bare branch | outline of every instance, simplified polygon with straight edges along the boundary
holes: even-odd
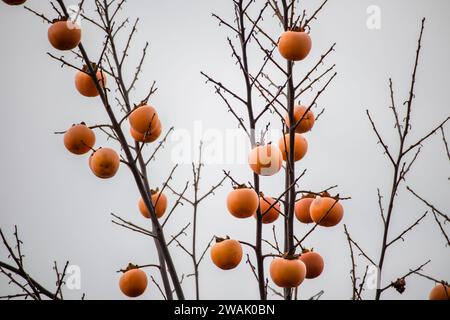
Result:
[[[418,267],[413,270],[410,269],[410,271],[399,278],[400,279],[405,279],[411,275],[417,273],[417,272],[422,270],[424,266],[425,266],[431,262],[431,260],[428,260],[428,261],[424,263]],[[381,289],[381,292],[383,292],[391,287],[393,287],[395,284],[395,282],[391,282],[390,284]]]
[[[386,244],[386,247],[388,247],[393,244],[400,239],[404,241],[403,236],[410,231],[416,226],[420,223],[421,220],[425,218],[425,217],[428,213],[428,211],[427,210],[424,214],[411,225],[406,229],[398,236]]]
[[[408,186],[407,185],[407,190],[411,192],[411,193],[425,204],[435,212],[439,214],[442,217],[448,222],[450,222],[450,220],[449,216],[448,216],[431,204],[423,198],[420,196]]]
[[[395,162],[391,154],[388,149],[388,147],[384,142],[376,127],[374,122],[372,119],[368,110],[366,110],[367,115],[372,126],[373,130],[376,134],[378,138],[379,143],[382,145],[385,151],[385,153],[389,158],[392,164],[395,166]]]
[[[318,14],[323,8],[328,1],[329,0],[325,0],[316,10],[311,16],[310,18],[306,19],[302,27],[304,29],[309,28],[310,30],[310,24],[314,19],[315,21],[316,17]]]
[[[346,226],[344,223],[344,229],[347,239],[350,251],[351,263],[352,264],[351,271],[352,291],[352,300],[356,300],[357,298],[357,294],[358,292],[356,282],[356,266],[353,251],[352,242]]]
[[[192,224],[190,223],[189,223],[179,231],[176,235],[170,237],[172,238],[167,244],[168,246],[179,237],[182,235],[188,235],[185,232],[185,230]]]

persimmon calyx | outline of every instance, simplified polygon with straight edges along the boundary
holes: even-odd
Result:
[[[290,260],[294,260],[298,259],[299,255],[297,254],[284,253],[282,256],[283,259]]]
[[[328,191],[322,191],[324,192],[320,193],[320,196],[323,197],[331,197],[331,196]]]
[[[52,20],[52,22],[53,24],[59,22],[64,22],[69,20],[68,17],[58,17],[60,18],[56,18]]]
[[[314,198],[317,196],[313,194],[308,192],[309,193],[306,193],[302,194],[302,199],[309,198]]]
[[[303,27],[299,26],[293,26],[290,30],[290,31],[297,32],[305,32],[305,29]]]
[[[226,240],[230,240],[230,237],[228,235],[224,238],[215,236],[215,240],[217,244],[218,243],[222,242]]]
[[[248,189],[249,187],[245,184],[239,184],[233,187],[234,190],[241,189]]]
[[[130,263],[129,263],[125,269],[119,270],[122,271],[124,273],[131,270],[135,269],[139,269],[138,265],[137,265]]]
[[[87,74],[90,75],[90,71],[89,66],[88,64],[84,64],[82,68],[82,71]],[[98,71],[99,67],[96,63],[92,62],[90,64],[95,73]]]

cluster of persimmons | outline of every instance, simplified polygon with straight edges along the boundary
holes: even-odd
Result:
[[[270,274],[273,282],[278,286],[284,288],[294,288],[300,285],[305,278],[310,279],[316,278],[322,273],[324,266],[324,261],[319,253],[304,249],[301,255],[283,255],[272,260],[270,267]],[[280,200],[262,194],[258,195],[253,188],[238,184],[228,195],[227,200],[228,211],[236,218],[243,219],[253,216],[256,218],[258,207],[262,216],[262,224],[274,223],[280,216]],[[295,203],[295,215],[301,223],[316,223],[322,226],[329,227],[337,225],[343,217],[343,208],[337,198],[333,198],[328,194],[324,193],[317,197],[310,194],[305,195]],[[249,166],[254,173],[263,176],[273,176],[282,169],[282,162],[290,158],[290,134],[285,134],[276,144],[258,145],[250,151],[248,158]],[[292,61],[300,61],[307,57],[311,49],[311,40],[309,35],[302,30],[291,30],[282,34],[278,43],[279,52],[286,59]],[[303,134],[308,132],[313,128],[316,118],[310,109],[302,105],[294,106],[295,134],[293,161],[300,161],[307,154],[308,144]],[[218,238],[211,251],[212,261],[220,268],[226,270],[233,269],[241,262],[243,253],[240,242],[236,240]],[[290,124],[289,116],[286,115],[284,121],[289,128]]]
[[[83,122],[70,127],[64,134],[64,144],[68,151],[77,155],[83,155],[91,152],[88,161],[89,167],[95,176],[104,179],[112,178],[118,171],[120,164],[120,158],[117,152],[111,148],[103,147],[95,149],[96,137],[94,131]],[[304,249],[300,255],[283,255],[272,260],[270,267],[270,275],[276,285],[283,288],[294,288],[299,286],[305,278],[310,279],[318,277],[323,271],[324,261],[318,253]],[[258,195],[253,189],[244,185],[239,185],[227,195],[227,210],[236,218],[243,219],[255,216],[259,207],[262,217],[262,222],[267,225],[277,220],[280,214],[280,206],[279,201],[263,194]],[[338,197],[331,197],[327,192],[320,194],[306,194],[295,203],[295,216],[302,224],[315,223],[324,227],[331,227],[337,225],[343,217],[343,209]],[[272,176],[280,171],[282,164],[290,154],[290,136],[287,134],[279,140],[278,144],[257,145],[250,153],[248,159],[251,170],[261,176]],[[136,142],[147,143],[153,142],[161,135],[162,127],[156,110],[145,101],[138,105],[127,115],[130,126],[130,135]],[[82,33],[80,26],[76,23],[64,18],[54,20],[48,30],[48,40],[55,49],[65,51],[75,49],[81,41]],[[279,53],[287,60],[298,61],[305,59],[311,50],[311,38],[304,30],[294,29],[281,34],[278,44]],[[242,261],[243,251],[240,242],[227,237],[226,239],[218,238],[211,250],[211,259],[217,267],[226,270],[235,268]],[[306,155],[308,147],[307,141],[302,134],[311,130],[315,121],[315,116],[306,106],[297,105],[294,110],[296,125],[293,161],[299,161]],[[75,87],[80,94],[86,97],[96,97],[100,94],[98,88],[103,89],[107,82],[107,74],[93,63],[91,68],[96,72],[97,84],[91,76],[87,65],[75,74]],[[123,293],[130,297],[137,297],[145,291],[148,283],[146,273],[130,263],[119,281],[119,286]],[[151,191],[151,198],[157,218],[163,217],[167,207],[167,197],[157,189]],[[447,299],[450,295],[450,287],[439,283],[430,292],[429,299]],[[143,217],[150,218],[150,214],[141,197],[138,203],[138,207]],[[27,0],[3,0],[7,5],[22,5]],[[288,114],[285,118],[286,125],[290,126]]]
[[[64,133],[64,144],[67,150],[73,154],[80,155],[91,153],[88,159],[88,166],[95,176],[102,179],[106,179],[114,177],[118,171],[121,162],[119,154],[113,148],[103,147],[95,148],[96,138],[94,131],[83,122],[73,125]],[[156,141],[162,133],[162,126],[156,109],[145,101],[138,105],[127,115],[130,126],[130,135],[136,142],[149,143]],[[55,49],[62,51],[73,50],[80,44],[83,32],[77,23],[64,18],[54,19],[48,30],[48,40]],[[74,82],[76,90],[84,97],[94,98],[100,95],[99,88],[103,90],[107,83],[107,74],[99,68],[96,64],[92,64],[92,69],[96,72],[97,84],[89,74],[89,67],[86,65],[76,73]],[[147,288],[147,275],[135,265],[129,264],[119,282],[119,287],[125,295],[132,297],[140,296]],[[157,190],[151,190],[151,197],[157,218],[163,217],[167,207],[167,199],[165,195]],[[150,218],[150,213],[141,197],[138,203],[139,210],[144,217]],[[4,0],[8,5],[22,5],[25,1],[18,1]]]

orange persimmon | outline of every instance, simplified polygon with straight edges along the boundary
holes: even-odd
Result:
[[[92,171],[97,177],[104,179],[110,178],[114,176],[117,172],[119,168],[120,163],[120,159],[118,154],[113,149],[107,148],[102,148],[95,151],[89,160],[89,164]]]
[[[81,30],[79,25],[75,22],[70,21],[66,19],[62,19],[58,20],[55,20],[49,28],[48,31],[48,39],[52,46],[56,49],[65,51],[74,49],[78,46],[81,40]]]
[[[3,2],[9,5],[20,5],[26,2],[26,0],[3,0]]]
[[[229,270],[234,268],[238,266],[242,259],[243,253],[242,246],[237,240],[216,238],[216,243],[212,246],[210,254],[213,262],[216,266],[224,270]]]
[[[140,269],[134,267],[124,272],[119,281],[119,285],[120,289],[126,296],[131,297],[137,297],[144,293],[147,287],[148,283],[147,275]]]
[[[89,74],[89,70],[86,64],[83,68],[83,72],[79,70],[76,74],[75,79],[75,86],[78,92],[82,95],[86,97],[95,97],[99,95],[99,91],[98,91],[94,81]],[[106,73],[100,70],[96,70],[96,76],[99,83],[102,88],[106,85]],[[97,69],[95,65],[93,67],[94,70]]]
[[[151,190],[151,198],[152,202],[157,218],[161,218],[164,214],[166,212],[168,201],[167,203],[167,198],[164,193],[159,192],[158,188],[155,190]],[[139,200],[138,206],[141,213],[144,217],[149,218],[151,217],[149,212],[142,198],[142,196]]]
[[[301,134],[295,133],[294,148],[294,161],[298,161],[302,159],[306,154],[308,149],[308,145],[307,141]],[[279,147],[281,151],[282,155],[284,161],[286,161],[287,156],[289,155],[290,145],[290,136],[289,134],[285,134],[284,138],[280,138],[279,143]]]
[[[144,134],[141,133],[137,131],[131,127],[130,129],[130,133],[132,137],[135,141],[149,143],[156,141],[160,136],[162,132],[162,127],[160,122],[158,119],[158,122],[155,128],[155,129],[148,133]]]
[[[310,206],[314,199],[314,195],[304,195],[300,200],[296,201],[295,206],[295,215],[296,217],[300,222],[308,224],[308,223],[312,223],[313,221],[310,214]]]
[[[297,258],[293,258],[291,259],[278,257],[271,261],[270,268],[270,274],[273,282],[278,286],[284,288],[293,288],[297,287],[304,281],[306,274],[306,266],[302,261]]]
[[[298,121],[298,124],[296,128],[295,127],[296,133],[305,133],[309,131],[313,128],[315,121],[315,117],[312,111],[307,108],[306,106],[300,105],[296,105],[294,108],[294,121],[293,125],[296,125]],[[289,116],[290,115],[286,114],[284,119],[288,127],[291,125],[289,120]]]
[[[90,151],[94,147],[96,139],[94,132],[88,127],[83,123],[74,125],[65,132],[64,137],[64,144],[68,151],[75,154],[80,155],[84,154]]]
[[[299,30],[291,30],[283,33],[280,38],[278,44],[278,48],[280,53],[285,59],[293,61],[299,61],[305,59],[311,51],[312,43],[310,36],[306,32]]]
[[[256,192],[252,189],[248,188],[244,185],[240,185],[228,194],[227,199],[227,206],[228,210],[234,217],[242,219],[247,218],[253,215],[256,211],[258,207],[258,197]]]
[[[429,296],[429,300],[450,300],[450,286],[446,284],[440,283],[439,283],[430,291]]]
[[[305,249],[299,258],[299,259],[304,262],[304,263],[306,267],[306,278],[308,279],[312,279],[317,277],[323,272],[324,266],[324,262],[322,256],[317,253],[312,251],[306,250]]]
[[[282,154],[280,150],[277,146],[270,144],[258,146],[251,150],[248,159],[249,164],[251,169],[256,173],[263,176],[271,176],[279,172],[282,166]]]
[[[275,203],[275,199],[271,197],[265,196],[261,193],[260,202],[260,209],[262,216],[262,223],[264,224],[268,224],[272,223],[278,219],[280,212],[280,204],[279,202]],[[256,212],[254,215],[255,219],[256,217]]]
[[[343,216],[343,208],[338,199],[333,198],[328,196],[323,196],[321,197],[316,197],[310,206],[310,214],[313,221],[322,226],[327,227],[331,227],[336,225],[342,220]]]
[[[161,124],[157,113],[154,107],[146,104],[139,105],[135,110],[133,110],[129,117],[130,126],[136,131],[142,134],[151,133],[158,128],[158,124]]]

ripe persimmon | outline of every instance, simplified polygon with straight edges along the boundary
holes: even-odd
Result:
[[[3,2],[9,5],[20,5],[26,2],[26,0],[3,0]]]
[[[280,150],[277,146],[270,144],[258,146],[251,150],[248,159],[249,164],[251,169],[256,173],[263,176],[271,176],[279,172],[282,166],[282,154]]]
[[[302,159],[306,154],[308,149],[308,145],[307,141],[301,134],[295,133],[294,154],[294,161],[298,161]],[[284,161],[286,161],[287,156],[289,155],[290,145],[290,137],[287,133],[284,137],[280,138],[279,143],[279,147],[281,151],[282,155]]]
[[[146,273],[142,270],[135,267],[129,268],[124,272],[119,281],[119,285],[120,289],[126,296],[131,297],[137,297],[144,293],[147,287],[148,282]]]
[[[260,202],[260,209],[262,216],[262,223],[264,224],[268,224],[272,223],[278,219],[280,212],[280,204],[279,202],[275,203],[277,201],[271,197],[265,196],[261,193]],[[254,215],[255,219],[256,217],[256,212]]]
[[[327,227],[331,227],[336,225],[342,220],[343,214],[343,208],[338,199],[333,198],[326,195],[321,197],[319,196],[314,199],[310,206],[310,214],[313,221],[322,226]]]
[[[156,141],[160,136],[162,132],[162,127],[160,122],[159,119],[156,127],[153,131],[146,134],[143,134],[137,131],[131,127],[130,129],[130,133],[132,137],[135,141],[140,142],[150,143]]]
[[[313,221],[310,214],[310,206],[314,199],[314,195],[304,195],[300,200],[296,201],[295,206],[295,215],[296,217],[300,222],[308,224],[313,222]]]
[[[119,168],[120,163],[120,159],[118,154],[113,149],[107,148],[101,148],[94,152],[94,153],[90,159],[89,162],[92,172],[98,177],[104,179],[110,178],[114,176],[117,172]]]
[[[295,121],[292,125],[296,125],[298,121],[299,122],[296,128],[296,133],[305,133],[311,130],[314,125],[315,121],[315,117],[312,111],[307,108],[306,106],[300,105],[296,105],[294,108],[294,121]],[[288,127],[291,125],[289,119],[288,113],[287,115],[286,113],[285,120],[285,121]]]
[[[161,218],[164,214],[166,212],[167,206],[167,198],[164,193],[159,192],[157,188],[156,190],[151,190],[151,198],[157,218]],[[151,217],[150,213],[147,208],[142,198],[142,196],[139,200],[138,206],[141,213],[144,217],[149,218]]]
[[[227,199],[227,206],[228,210],[234,217],[242,219],[247,218],[253,215],[256,211],[258,207],[258,197],[256,192],[252,189],[248,188],[244,185],[240,185],[228,194]]]
[[[78,92],[82,95],[86,97],[95,97],[99,95],[96,85],[89,73],[88,67],[85,65],[83,68],[83,72],[79,70],[76,74],[75,79],[75,85]],[[104,87],[106,84],[107,78],[106,80],[106,75],[102,70],[96,70],[96,76],[98,81],[101,87]],[[94,70],[97,69],[95,65],[94,66]]]
[[[271,261],[270,268],[270,274],[273,282],[278,286],[284,288],[293,288],[297,287],[304,281],[306,274],[306,266],[302,261],[295,257],[291,257],[287,258],[278,257]]]
[[[324,262],[322,256],[317,253],[312,251],[306,250],[305,249],[299,258],[299,259],[304,262],[304,263],[306,267],[306,278],[308,279],[312,279],[317,277],[323,272],[324,266]]]
[[[75,154],[79,155],[84,154],[90,151],[94,147],[96,139],[94,132],[88,127],[84,123],[80,123],[82,124],[74,125],[68,129],[64,135],[64,144],[68,151]]]
[[[135,109],[129,116],[130,126],[136,131],[142,134],[148,133],[152,133],[153,131],[158,129],[158,123],[160,126],[160,121],[157,113],[154,107],[146,104],[142,104]]]
[[[95,151],[91,153],[88,160],[88,164],[90,169],[93,170],[92,167],[92,160],[93,156],[95,153]]]
[[[53,47],[59,50],[71,50],[77,47],[81,40],[81,29],[79,25],[75,22],[70,21],[66,19],[60,19],[54,21],[48,30],[48,37],[49,41]]]
[[[305,59],[311,51],[312,43],[310,36],[305,32],[301,30],[293,30],[284,32],[281,36],[278,43],[278,48],[280,53],[285,59],[293,61],[299,61]]]
[[[450,286],[446,284],[440,283],[439,283],[430,291],[429,296],[429,300],[450,300]]]
[[[240,243],[236,240],[232,240],[227,237],[227,239],[216,238],[216,243],[212,246],[210,254],[212,260],[215,265],[221,269],[225,270],[229,270],[234,268],[238,266],[242,259],[243,253],[242,247]]]

